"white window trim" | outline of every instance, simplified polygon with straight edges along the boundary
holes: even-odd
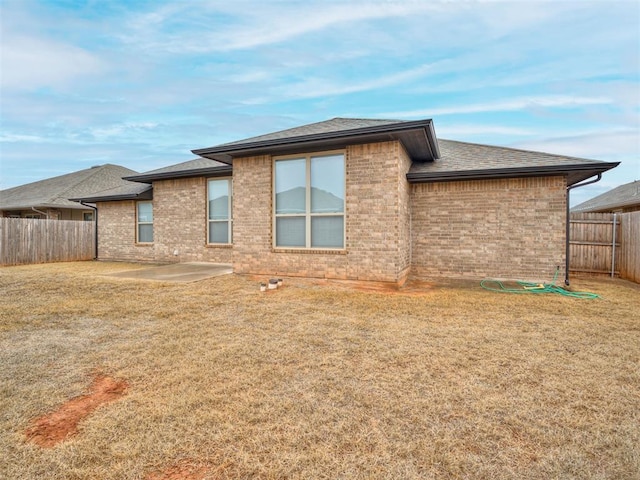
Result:
[[[233,205],[233,181],[232,177],[208,177],[206,184],[206,216],[207,226],[206,237],[207,245],[232,245],[233,241],[233,213],[232,209]],[[229,193],[228,198],[228,207],[229,217],[225,220],[211,220],[209,217],[209,206],[210,202],[209,197],[209,181],[216,181],[218,180],[226,180],[228,183],[228,189]],[[210,233],[210,223],[221,223],[227,221],[229,225],[228,230],[228,241],[225,243],[211,242],[209,237]]]
[[[346,167],[347,159],[346,150],[332,150],[328,151],[324,151],[294,154],[273,157],[272,168],[272,246],[274,250],[283,251],[299,250],[304,251],[346,251]],[[318,157],[335,155],[339,154],[343,155],[344,180],[344,189],[345,195],[343,212],[339,213],[311,213],[311,157]],[[298,213],[288,214],[276,214],[276,190],[275,186],[276,170],[276,162],[280,160],[297,159],[302,159],[303,157],[306,161],[306,167],[305,204],[306,212],[303,214]],[[343,216],[343,232],[342,247],[311,247],[311,218],[323,216],[330,217]],[[305,246],[277,246],[277,240],[276,219],[283,217],[305,217]]]
[[[139,244],[150,245],[154,243],[153,241],[149,242],[144,242],[139,239],[139,231],[140,233],[139,226],[142,225],[152,225],[152,230],[153,237],[155,240],[155,232],[153,228],[154,221],[148,222],[139,222],[139,204],[151,204],[153,213],[153,201],[136,201],[136,208],[135,213],[136,217],[136,243]]]

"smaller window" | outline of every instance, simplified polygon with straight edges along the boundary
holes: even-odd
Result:
[[[232,183],[230,178],[223,179],[209,179],[208,184],[207,196],[208,198],[208,227],[207,242],[210,244],[232,244]]]
[[[93,212],[83,212],[83,220],[86,221],[93,221]]]
[[[153,243],[153,209],[152,202],[137,202],[137,243]]]

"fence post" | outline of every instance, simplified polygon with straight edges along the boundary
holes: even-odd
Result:
[[[612,243],[612,254],[611,277],[613,278],[615,274],[615,264],[616,242],[616,228],[617,224],[616,213],[613,213],[613,222]]]

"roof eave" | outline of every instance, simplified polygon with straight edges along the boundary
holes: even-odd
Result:
[[[32,210],[33,208],[40,209],[84,209],[80,206],[65,204],[48,204],[44,203],[46,204],[14,205],[0,206],[0,211],[25,210]]]
[[[206,176],[207,177],[214,177],[227,176],[232,173],[232,168],[230,165],[223,167],[211,167],[196,169],[171,172],[165,172],[153,174],[143,174],[123,177],[124,180],[150,184],[154,181],[163,180],[183,178],[189,178]]]
[[[149,189],[139,193],[132,193],[128,194],[114,195],[95,197],[75,198],[70,200],[77,202],[93,203],[113,201],[134,200],[153,200],[153,189],[149,187]]]
[[[414,161],[429,161],[439,158],[439,152],[432,120],[410,121],[345,130],[282,138],[205,148],[192,150],[194,154],[228,164],[232,164],[233,158],[265,154],[288,153],[292,151],[313,150],[319,150],[325,148],[336,148],[352,144],[359,144],[377,141],[399,140],[403,141],[403,133],[408,135],[409,132],[414,131],[425,140],[417,140],[421,143],[417,148],[411,147],[407,148]]]
[[[529,177],[563,175],[567,175],[567,185],[570,186],[588,178],[616,167],[620,162],[602,162],[595,164],[587,164],[526,167],[492,169],[459,171],[437,172],[409,172],[406,176],[409,183],[443,182],[450,181],[474,180],[508,178]]]

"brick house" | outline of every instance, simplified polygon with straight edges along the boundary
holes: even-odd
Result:
[[[402,283],[408,277],[449,276],[519,278],[548,278],[565,259],[566,212],[569,187],[618,165],[613,163],[438,139],[431,120],[401,121],[334,118],[326,121],[194,151],[198,159],[127,177],[131,187],[82,198],[97,205],[99,222],[99,259],[156,262],[202,261],[232,264],[236,273],[370,280]]]

